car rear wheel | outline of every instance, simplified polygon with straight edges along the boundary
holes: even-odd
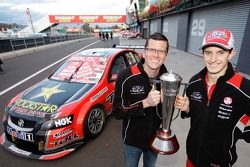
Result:
[[[84,124],[85,126],[85,132],[87,136],[88,137],[93,138],[98,136],[102,131],[105,123],[105,114],[104,110],[100,107],[95,107],[90,110],[88,114]]]

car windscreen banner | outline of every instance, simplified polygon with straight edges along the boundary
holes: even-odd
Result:
[[[87,83],[97,83],[100,79],[105,69],[107,62],[108,58],[104,57],[97,56],[95,57],[72,57],[64,64],[62,69],[54,75],[52,76],[55,80],[56,77],[59,80],[69,80],[70,82]]]

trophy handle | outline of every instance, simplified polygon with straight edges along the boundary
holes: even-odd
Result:
[[[150,80],[151,86],[152,84],[152,89],[155,90],[157,90],[157,84],[160,84],[160,81],[155,79],[151,79],[153,80]],[[156,113],[158,117],[158,118],[162,120],[162,118],[159,113],[158,110],[157,104],[155,107],[156,107]]]
[[[179,85],[183,86],[182,85],[184,86],[182,94],[183,97],[185,95],[187,86],[188,86],[188,83],[182,83]],[[179,116],[180,110],[179,108],[177,115],[172,118],[172,122],[173,121]]]

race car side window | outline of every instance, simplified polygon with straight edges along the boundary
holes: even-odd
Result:
[[[109,79],[110,81],[114,81],[119,73],[121,71],[125,69],[126,67],[124,59],[122,55],[121,55],[117,57],[113,62],[111,66],[110,74],[109,75]]]
[[[119,72],[126,68],[124,60],[122,56],[118,56],[114,61],[111,68],[111,74],[114,73],[118,74]]]

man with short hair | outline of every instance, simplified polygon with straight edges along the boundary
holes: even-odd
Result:
[[[235,72],[229,60],[235,55],[233,34],[228,30],[224,28],[220,28],[208,32],[205,36],[201,48],[203,53],[204,61],[206,67],[201,71],[192,77],[188,85],[186,92],[186,96],[176,96],[175,108],[182,110],[182,117],[185,118],[190,117],[190,128],[186,143],[186,150],[188,159],[186,166],[189,167],[230,167],[237,161],[236,147],[235,145],[238,139],[243,138],[249,142],[249,132],[247,126],[250,114],[250,81],[245,78],[240,74]]]
[[[155,33],[148,38],[145,45],[145,56],[138,64],[126,69],[119,74],[116,82],[113,106],[113,110],[114,116],[118,119],[123,119],[122,135],[124,144],[125,167],[138,167],[138,163],[141,155],[143,154],[143,161],[144,167],[154,167],[157,159],[157,153],[153,152],[149,147],[150,141],[160,126],[161,122],[161,106],[160,85],[153,84],[154,80],[159,80],[159,76],[166,72],[167,72],[164,62],[168,52],[169,46],[168,39],[163,35],[159,33]]]

